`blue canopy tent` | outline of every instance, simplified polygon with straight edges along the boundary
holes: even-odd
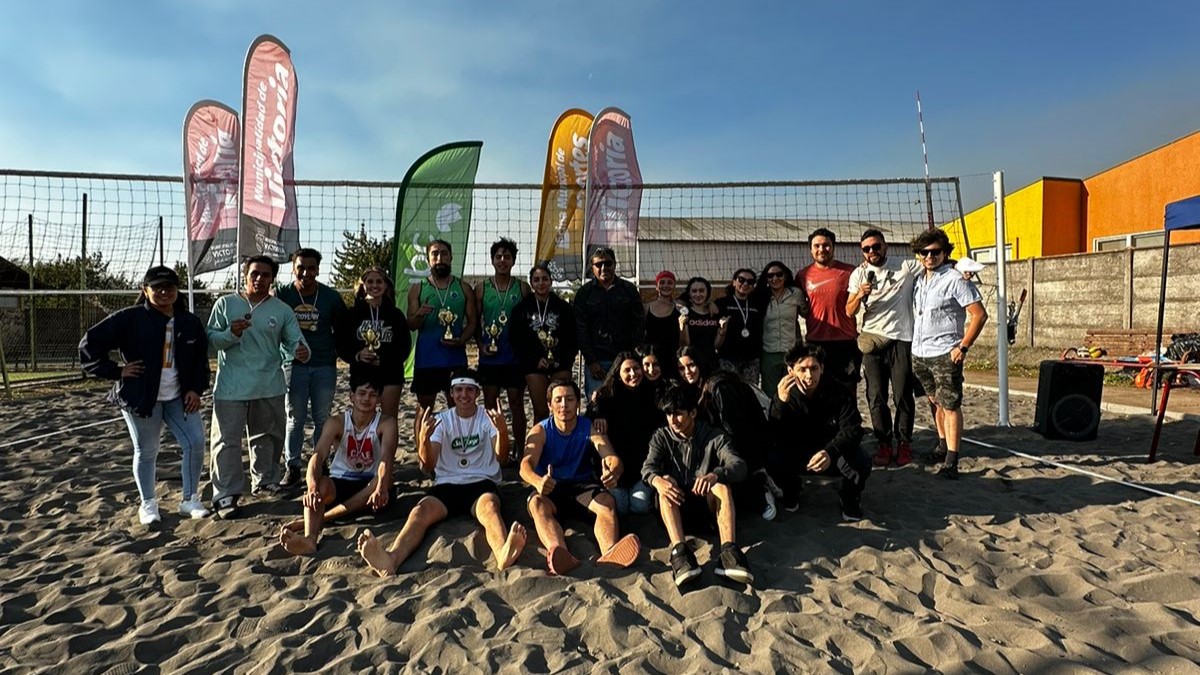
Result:
[[[1170,203],[1165,207],[1164,228],[1164,239],[1162,261],[1162,269],[1155,344],[1157,349],[1155,360],[1156,365],[1160,363],[1164,324],[1165,301],[1169,263],[1169,255],[1172,232],[1183,230],[1200,228],[1200,196],[1195,196],[1190,198]],[[1156,411],[1157,396],[1161,381],[1161,370],[1156,368],[1153,379],[1151,406],[1152,415]]]

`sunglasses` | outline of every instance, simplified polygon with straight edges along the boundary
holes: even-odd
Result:
[[[784,278],[785,274],[782,272],[769,272],[765,275],[768,279],[775,278]]]
[[[615,266],[615,262],[608,260],[601,260],[593,263],[593,267],[599,269],[610,268]]]
[[[937,256],[943,254],[943,250],[939,248],[934,248],[932,249],[926,249],[918,250],[917,254],[923,257]]]
[[[751,277],[750,278],[746,277],[739,277],[734,280],[740,283],[749,285],[755,283],[755,279]]]
[[[877,252],[881,251],[883,246],[882,244],[871,244],[873,245],[862,246],[861,249],[863,253]]]

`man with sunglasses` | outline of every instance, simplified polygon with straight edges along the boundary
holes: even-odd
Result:
[[[579,347],[586,367],[585,387],[588,398],[600,386],[616,355],[621,352],[634,350],[643,341],[644,323],[644,312],[640,293],[634,284],[617,276],[615,254],[611,248],[602,246],[593,250],[590,259],[593,278],[585,283],[575,295],[574,305]]]
[[[956,479],[959,475],[957,466],[963,421],[961,412],[963,375],[963,361],[988,319],[979,290],[947,261],[954,248],[943,230],[933,229],[922,232],[912,242],[912,249],[918,256],[925,272],[916,279],[914,291],[914,319],[912,348],[913,371],[935,408],[935,419],[939,436],[946,439],[946,451],[939,449],[923,456],[922,461],[931,464],[942,462],[938,475],[948,479]]]
[[[858,331],[854,320],[846,315],[846,304],[848,299],[850,275],[854,270],[853,266],[835,259],[836,235],[826,228],[818,228],[809,235],[810,252],[814,262],[797,273],[796,283],[806,294],[809,300],[809,311],[806,315],[806,341],[823,347],[825,351],[825,374],[853,390],[858,383],[861,355],[857,343]]]
[[[862,366],[873,431],[879,447],[873,463],[877,466],[887,466],[894,459],[897,466],[905,466],[913,460],[911,445],[915,410],[911,370],[911,353],[913,326],[913,291],[916,279],[923,269],[917,259],[888,257],[888,245],[881,231],[869,228],[861,235],[860,246],[865,261],[851,273],[849,284],[850,294],[844,311],[852,319],[862,312],[862,321],[858,344],[862,356]],[[894,420],[888,406],[889,384],[895,412]]]

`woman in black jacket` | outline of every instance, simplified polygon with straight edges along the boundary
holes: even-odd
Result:
[[[513,346],[528,386],[535,422],[548,418],[547,387],[551,380],[568,379],[578,351],[578,343],[575,326],[575,316],[572,306],[553,291],[551,274],[546,264],[540,263],[532,268],[529,275],[529,282],[533,292],[525,296],[514,308],[510,329]]]
[[[155,490],[155,462],[160,445],[161,428],[165,422],[182,449],[183,498],[179,508],[180,515],[201,519],[209,514],[199,499],[199,479],[203,461],[205,438],[200,410],[201,396],[208,387],[210,375],[205,326],[179,299],[179,276],[169,267],[156,266],[149,269],[144,278],[142,295],[134,306],[113,313],[88,330],[79,345],[81,365],[88,374],[116,381],[108,399],[120,406],[133,443],[133,471],[141,502],[138,515],[141,523],[147,525],[161,521]],[[111,359],[109,352],[117,351],[124,366]]]
[[[397,417],[405,376],[405,362],[411,349],[411,338],[405,314],[396,305],[393,283],[381,267],[371,266],[362,272],[356,284],[354,303],[334,332],[338,357],[350,364],[350,376],[358,382],[360,378],[381,387],[380,406],[383,414]]]
[[[646,460],[649,442],[655,431],[665,425],[665,418],[656,405],[656,386],[644,377],[641,360],[637,353],[629,351],[618,354],[597,393],[588,416],[595,421],[604,420],[605,424],[592,427],[605,434],[626,468],[615,487],[608,489],[615,501],[618,514],[648,514],[653,506],[653,491],[642,481],[638,470]]]

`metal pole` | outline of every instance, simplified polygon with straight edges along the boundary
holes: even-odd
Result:
[[[87,229],[88,197],[87,193],[83,193],[82,198],[81,231],[80,291],[86,290],[87,242]],[[79,299],[79,319],[78,330],[81,334],[86,325],[84,313],[84,296],[81,295]],[[76,350],[75,355],[79,354]]]
[[[954,182],[960,225],[964,246],[969,256],[970,246],[969,238],[963,207],[960,180],[955,177]]]
[[[28,301],[29,319],[28,325],[30,356],[30,365],[31,371],[37,371],[36,332],[36,316],[35,309],[36,299],[31,295]],[[28,228],[29,280],[29,290],[33,290],[35,285],[34,276],[35,267],[33,235],[33,215],[28,213]]]
[[[160,215],[158,219],[158,237],[159,259],[159,265],[164,267],[165,263],[164,260],[165,256],[164,245],[164,218]]]
[[[1150,413],[1156,415],[1157,393],[1161,384],[1161,350],[1164,328],[1165,304],[1169,258],[1171,231],[1165,229],[1162,256],[1162,265],[1156,335],[1156,340],[1154,344],[1154,369],[1152,379]]]
[[[996,304],[996,317],[1001,320],[1007,316],[1006,277],[1006,257],[1005,246],[1006,238],[1005,227],[1003,171],[996,171],[993,175],[995,214],[995,246],[997,285]],[[1009,414],[1008,347],[1006,331],[996,324],[997,366],[999,400],[997,426],[1010,427]]]

